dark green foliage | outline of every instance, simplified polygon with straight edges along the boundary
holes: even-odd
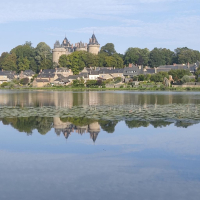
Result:
[[[195,63],[198,60],[200,60],[200,52],[198,51],[193,50],[186,47],[182,47],[184,48],[179,48],[175,49],[175,63],[184,64],[189,63],[187,62],[191,63]]]
[[[130,128],[135,128],[144,127],[148,127],[149,126],[149,122],[145,121],[134,120],[130,121],[125,121],[126,125]]]
[[[31,42],[26,42],[25,44],[17,46],[10,51],[10,53],[2,53],[1,57],[0,58],[0,68],[6,70],[12,70],[18,72],[23,71],[29,69],[33,70],[35,72],[39,72],[40,69],[48,69],[53,67],[52,61],[52,57],[51,48],[43,42],[38,44],[36,48],[35,48],[31,46]]]
[[[80,88],[84,87],[84,80],[83,79],[79,79],[80,80],[76,79],[76,80],[73,80],[73,85],[72,83],[73,87],[80,87]]]
[[[4,118],[2,119],[2,123],[7,125],[9,124],[16,129],[21,132],[24,132],[28,134],[31,134],[34,129],[37,129],[40,134],[44,135],[48,132],[50,131],[53,126],[53,118],[43,117],[22,117],[18,118]]]
[[[113,133],[115,130],[115,126],[117,125],[118,121],[111,121],[103,120],[99,120],[99,123],[102,129],[103,130],[109,133]]]
[[[61,118],[60,120],[63,122],[71,122],[73,125],[78,126],[85,126],[90,124],[96,122],[96,120],[87,118],[85,117],[81,117],[77,118],[73,117],[69,117],[65,118]]]
[[[107,43],[107,44],[101,47],[100,53],[104,52],[109,56],[111,56],[116,53],[116,51],[113,43]]]
[[[170,51],[169,49],[155,48],[150,52],[149,65],[151,67],[157,67],[161,65],[171,65],[173,64],[174,56],[174,52]]]
[[[190,71],[188,70],[184,70],[181,69],[177,70],[171,70],[167,73],[170,75],[172,75],[173,80],[178,81],[185,75],[189,75],[187,76],[191,75]]]
[[[139,65],[147,65],[149,60],[149,53],[150,53],[148,49],[147,48],[143,49],[137,48],[127,48],[129,49],[125,52],[124,59],[124,63],[127,67],[129,63],[131,63]]]
[[[25,85],[27,85],[29,82],[29,78],[24,78],[20,80],[20,84]]]
[[[159,74],[152,74],[150,80],[154,82],[163,82],[163,78],[161,74],[157,73]]]

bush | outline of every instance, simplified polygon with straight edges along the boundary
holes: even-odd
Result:
[[[190,77],[188,75],[184,75],[181,79],[181,82],[184,83],[190,82]]]
[[[7,82],[3,82],[0,86],[3,87],[8,86],[10,84]]]
[[[115,79],[114,77],[114,82],[117,83],[121,82],[122,81],[121,77],[116,77]]]
[[[124,88],[123,84],[122,86],[121,84],[120,88]]]
[[[29,82],[29,78],[24,78],[20,80],[20,84],[25,85],[27,85]]]

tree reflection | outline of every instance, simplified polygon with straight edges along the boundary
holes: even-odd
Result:
[[[76,117],[76,118],[71,117],[63,118],[56,117],[52,118],[48,117],[18,117],[20,118],[14,117],[16,118],[4,118],[0,119],[4,125],[10,125],[16,129],[20,132],[24,132],[28,135],[32,134],[33,130],[37,130],[41,135],[45,135],[47,133],[53,128],[55,132],[58,136],[63,135],[67,140],[72,133],[76,133],[81,135],[86,133],[90,133],[90,138],[95,142],[101,129],[108,133],[114,133],[117,125],[119,121],[115,120],[104,120],[100,119],[100,120],[88,118],[80,117],[81,118]],[[124,120],[127,127],[132,129],[142,127],[147,127],[151,125],[155,128],[160,128],[168,126],[173,123],[171,122],[159,120],[150,122],[141,120]],[[193,125],[193,122],[175,121],[174,126],[187,128],[189,126]]]

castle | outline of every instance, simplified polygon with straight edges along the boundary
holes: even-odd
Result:
[[[94,32],[92,36],[89,40],[89,41],[88,45],[86,42],[85,44],[81,42],[77,43],[73,46],[67,38],[65,37],[61,45],[59,41],[56,41],[54,45],[54,49],[52,50],[53,56],[53,63],[57,64],[58,66],[58,62],[61,55],[68,55],[75,51],[86,51],[93,54],[97,55],[100,49],[100,45],[97,40],[95,35]]]

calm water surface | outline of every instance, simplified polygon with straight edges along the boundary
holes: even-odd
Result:
[[[200,124],[198,120],[193,123],[187,119],[182,120],[178,117],[176,121],[164,120],[151,121],[151,116],[146,120],[129,119],[125,118],[113,120],[108,116],[91,118],[73,116],[61,118],[58,113],[53,116],[32,116],[30,109],[48,107],[49,109],[66,108],[72,109],[82,107],[86,110],[92,106],[108,106],[108,110],[115,106],[137,106],[141,109],[145,109],[152,105],[155,110],[163,106],[163,109],[182,105],[184,107],[190,105],[197,109],[200,103],[200,93],[196,92],[102,92],[62,92],[40,91],[10,91],[2,90],[0,94],[0,108],[9,107],[9,113],[0,119],[0,199],[16,200],[20,199],[24,200],[47,199],[51,200],[58,199],[88,199],[94,200],[107,199],[119,200],[124,199],[157,200],[196,200],[200,198]],[[24,117],[12,115],[16,106],[30,114]],[[198,118],[199,112],[188,110],[187,116]]]

